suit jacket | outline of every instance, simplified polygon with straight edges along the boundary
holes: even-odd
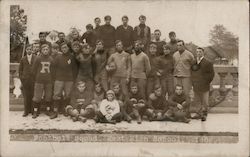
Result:
[[[212,81],[214,77],[214,71],[213,64],[208,61],[207,59],[203,58],[199,64],[197,64],[197,61],[191,68],[191,78],[193,86],[194,91],[197,92],[204,92],[209,91],[210,84]]]
[[[33,55],[32,54],[31,63],[28,62],[28,60],[27,56],[25,56],[21,59],[19,67],[19,77],[21,81],[29,79],[33,79],[32,71],[32,67],[34,63],[36,57],[37,56]]]

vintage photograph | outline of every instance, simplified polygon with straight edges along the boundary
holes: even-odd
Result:
[[[74,1],[44,1],[20,3],[16,1],[4,8],[9,11],[9,70],[9,83],[8,126],[9,140],[13,142],[46,143],[56,142],[85,143],[119,143],[190,144],[237,144],[239,140],[240,123],[239,100],[239,85],[240,45],[241,25],[248,22],[241,19],[241,13],[242,3],[215,1]],[[155,156],[146,150],[137,156]]]

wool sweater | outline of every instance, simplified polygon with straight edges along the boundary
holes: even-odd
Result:
[[[158,59],[156,55],[151,55],[149,54],[148,56],[149,58],[151,69],[148,75],[148,78],[156,78],[157,77],[156,72],[158,71],[157,67]]]
[[[117,100],[107,101],[109,100],[105,99],[100,103],[100,107],[99,109],[101,113],[105,116],[108,114],[112,115],[113,116],[118,113],[120,112],[120,106]]]
[[[160,78],[164,78],[168,76],[172,76],[173,74],[174,69],[174,65],[173,58],[171,54],[167,55],[162,55],[158,57],[158,61],[156,65],[156,66],[158,70],[161,74]]]
[[[171,95],[168,100],[170,106],[175,107],[178,105],[176,104],[183,104],[181,103],[186,102],[186,105],[182,107],[186,107],[190,102],[189,97],[188,99],[188,95],[187,97],[183,92],[181,95],[179,95],[175,93]]]
[[[87,91],[85,90],[82,92],[80,92],[76,87],[71,94],[71,98],[70,103],[72,107],[73,105],[73,108],[79,109],[83,108],[84,109],[90,104],[92,99],[93,99],[93,95],[92,92]]]
[[[151,41],[149,45],[152,43],[156,44],[157,48],[157,50],[156,55],[159,56],[163,54],[163,45],[167,44],[166,43],[165,41],[157,41],[153,40],[155,41]],[[149,49],[149,48],[148,47],[148,49]]]
[[[138,78],[145,79],[147,78],[147,74],[150,72],[151,68],[149,59],[147,55],[143,52],[139,53],[138,55],[135,53],[134,52],[131,56],[131,78]]]
[[[118,77],[122,77],[129,78],[129,77],[131,70],[131,59],[129,54],[124,51],[120,53],[118,52],[117,52],[111,55],[108,60],[108,64],[111,64],[109,63],[114,62],[116,66],[116,70],[113,75],[114,76]]]
[[[123,25],[121,25],[117,27],[116,32],[116,40],[121,40],[123,44],[123,46],[126,47],[124,48],[129,47],[133,45],[133,29],[132,27],[128,25],[126,29]]]
[[[102,25],[99,30],[99,38],[104,41],[104,47],[106,48],[110,48],[114,46],[115,46],[115,27],[111,25],[105,25],[107,24],[103,25]]]
[[[147,107],[154,110],[161,110],[164,114],[165,110],[166,112],[168,108],[168,104],[165,97],[163,95],[161,96],[157,96],[153,93],[151,93],[148,100]]]
[[[195,62],[193,54],[190,51],[186,50],[182,53],[178,52],[180,51],[175,52],[173,56],[174,62],[174,76],[179,77],[190,77],[191,75],[191,67],[194,63]]]
[[[38,57],[37,55],[35,62],[34,60],[34,64],[32,68],[33,75],[35,78],[35,82],[38,83],[52,83],[54,76],[54,70],[53,59],[49,56],[39,55]]]
[[[89,79],[93,79],[94,74],[93,73],[93,60],[92,55],[85,56],[81,53],[76,57],[78,64],[79,68],[77,78],[79,80]]]
[[[55,69],[55,80],[62,81],[74,81],[77,75],[77,70],[78,70],[75,58],[69,53],[65,54],[62,54],[57,56],[54,61]]]

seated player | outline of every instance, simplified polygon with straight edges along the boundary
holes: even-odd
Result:
[[[120,107],[121,112],[124,120],[129,121],[127,122],[131,122],[132,119],[129,116],[126,111],[126,106],[125,106],[126,104],[124,103],[126,98],[125,98],[124,94],[121,89],[121,85],[120,84],[115,82],[116,83],[113,83],[112,91],[113,90],[115,94],[115,99],[118,100]]]
[[[92,104],[96,104],[97,106],[98,109],[99,107],[99,106],[102,100],[105,99],[106,95],[106,93],[101,84],[102,83],[96,83],[95,86],[93,94],[93,97]]]
[[[130,87],[130,90],[127,101],[126,102],[127,109],[127,113],[129,113],[129,116],[135,117],[137,121],[138,124],[141,124],[142,120],[143,111],[145,110],[145,99],[144,101],[143,97],[138,90],[138,85],[136,83],[132,83]]]
[[[149,95],[147,106],[146,113],[145,113],[150,121],[160,121],[165,119],[164,115],[168,108],[168,104],[165,97],[164,96],[162,92],[162,90],[161,86],[157,84],[154,88],[154,92]]]
[[[95,109],[97,107],[93,104],[91,104],[91,101],[93,98],[90,92],[87,91],[86,88],[85,82],[81,81],[80,80],[77,84],[77,88],[72,92],[71,97],[70,105],[67,105],[65,109],[68,114],[72,117],[72,119],[74,122],[80,120],[78,121],[87,122],[85,121],[89,118],[93,118],[95,115]]]
[[[107,99],[102,100],[102,102],[100,104],[99,110],[96,114],[96,119],[95,119],[98,124],[98,122],[103,123],[107,123],[116,124],[116,123],[121,121],[122,119],[122,114],[120,112],[120,107],[119,103],[115,98],[115,94],[112,90],[108,90],[106,94],[107,95]]]
[[[189,99],[184,93],[183,88],[182,86],[177,84],[175,87],[175,93],[169,97],[169,101],[168,99],[169,105],[170,107],[169,108],[165,115],[167,119],[174,121],[176,121],[188,123],[190,122],[190,119],[187,118],[188,114],[188,109],[190,104],[190,100]]]

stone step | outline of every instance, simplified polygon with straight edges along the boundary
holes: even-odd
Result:
[[[221,107],[217,106],[219,107],[214,107],[210,109],[209,113],[238,113],[238,108],[236,107]]]

